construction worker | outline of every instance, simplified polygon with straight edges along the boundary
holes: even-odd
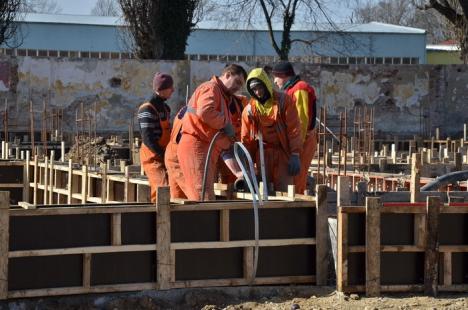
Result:
[[[151,202],[156,202],[156,188],[162,186],[168,186],[168,180],[164,160],[164,153],[170,137],[170,107],[164,102],[170,98],[174,91],[172,76],[159,72],[154,75],[153,82],[153,95],[151,99],[140,106],[138,110],[138,119],[142,140],[142,144],[140,150],[140,161],[151,186]]]
[[[224,68],[220,77],[215,77],[197,87],[188,104],[188,108],[182,124],[182,135],[177,150],[178,159],[183,175],[187,191],[187,198],[191,200],[201,200],[201,195],[205,162],[208,156],[208,151],[210,143],[217,133],[221,132],[215,141],[208,165],[208,172],[206,176],[205,199],[215,199],[213,187],[218,158],[231,148],[235,134],[235,129],[231,121],[231,113],[228,106],[232,99],[234,94],[244,86],[247,73],[240,65],[232,64]],[[234,158],[224,157],[225,161],[233,164]]]
[[[307,178],[310,164],[315,154],[317,146],[316,115],[316,97],[314,88],[301,79],[300,76],[296,75],[291,62],[282,62],[274,65],[272,72],[275,84],[282,90],[286,92],[293,100],[297,109],[301,126],[301,135],[303,143],[302,151],[300,155],[301,161],[301,171],[295,178],[294,183],[296,187],[296,193],[303,194],[306,189]]]
[[[177,150],[181,135],[182,124],[182,120],[187,110],[187,106],[185,106],[181,109],[180,109],[173,121],[173,126],[171,132],[170,140],[166,148],[165,157],[165,165],[167,169],[170,189],[170,194],[171,198],[178,198],[187,199],[186,191],[187,192],[182,172],[180,167],[179,162],[177,155]]]
[[[300,125],[297,110],[290,97],[284,93],[275,91],[274,92],[272,83],[264,70],[260,68],[256,68],[250,72],[246,83],[248,91],[252,97],[248,105],[243,112],[242,119],[241,140],[251,153],[257,160],[257,168],[260,167],[258,147],[260,132],[263,141],[266,175],[268,184],[273,183],[275,190],[282,191],[287,191],[288,185],[293,185],[294,177],[300,172],[300,155],[302,144]]]
[[[240,142],[241,130],[241,126],[242,112],[244,108],[248,103],[248,97],[241,95],[234,95],[233,99],[229,105],[229,109],[231,113],[231,121],[234,127],[235,131],[235,140]],[[238,173],[233,173],[232,167],[228,167],[224,161],[218,161],[218,170],[221,183],[226,184],[232,184],[238,179],[239,175]],[[237,164],[236,164],[234,169],[237,169]]]

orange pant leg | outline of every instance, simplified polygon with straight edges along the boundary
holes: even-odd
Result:
[[[185,184],[184,179],[179,163],[177,155],[177,151],[178,145],[170,141],[166,148],[165,157],[165,164],[167,169],[170,189],[171,198],[179,198],[186,199],[187,197],[185,193]]]
[[[156,202],[156,191],[157,187],[168,186],[168,181],[166,169],[164,164],[164,160],[157,155],[152,152],[144,145],[140,149],[140,161],[143,168],[150,184],[151,192],[151,202]]]
[[[317,135],[316,128],[307,134],[303,145],[303,149],[300,155],[301,164],[301,168],[299,174],[294,179],[296,193],[303,194],[306,189],[306,185],[309,168],[312,160],[315,154],[317,146]]]
[[[274,190],[277,191],[287,192],[288,185],[292,185],[294,181],[293,177],[288,174],[288,162],[289,158],[281,148],[280,146],[276,148],[267,148],[264,150],[265,158],[265,164],[267,179],[269,183],[273,183]],[[257,161],[257,165],[259,174],[261,177],[260,165],[260,161]]]
[[[205,162],[208,153],[209,143],[201,141],[197,138],[188,134],[184,134],[179,143],[177,150],[177,154],[182,172],[185,180],[186,192],[187,198],[190,200],[201,200],[201,194],[204,170]],[[211,156],[206,179],[205,199],[214,200],[215,198],[213,186],[215,180],[216,166],[220,152],[216,147],[214,147]]]

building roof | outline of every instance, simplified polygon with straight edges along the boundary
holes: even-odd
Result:
[[[304,31],[337,32],[341,31],[355,33],[389,33],[412,34],[424,34],[427,32],[423,29],[415,28],[376,22],[372,22],[364,24],[336,24],[334,28],[329,24],[317,24],[312,27],[305,23],[294,23],[292,31]],[[48,23],[71,24],[90,25],[113,26],[125,26],[123,18],[119,17],[63,14],[50,14],[28,13],[20,16],[20,20],[29,23]],[[228,30],[251,31],[267,31],[265,23],[259,23],[251,25],[233,24],[222,26],[219,21],[208,20],[197,23],[196,29],[213,30]],[[281,31],[282,27],[281,23],[275,23],[272,28],[276,31]]]
[[[445,45],[440,44],[442,45],[427,45],[426,48],[427,51],[460,51],[460,47],[457,45]]]
[[[19,18],[20,21],[31,23],[46,23],[71,24],[90,25],[113,26],[122,26],[124,25],[122,17],[104,16],[78,15],[64,14],[50,14],[30,13],[25,14],[21,14]]]

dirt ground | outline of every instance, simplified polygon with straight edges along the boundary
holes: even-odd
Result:
[[[127,293],[72,296],[16,300],[0,303],[0,309],[22,310],[37,309],[72,309],[76,310],[93,309],[103,309],[107,310],[126,309],[196,309],[213,310],[224,309],[228,310],[241,309],[285,309],[289,310],[300,309],[450,309],[468,309],[468,293],[460,294],[442,294],[437,298],[427,297],[420,295],[387,295],[377,298],[367,298],[357,295],[345,295],[337,293],[333,287],[318,288],[309,286],[267,286],[263,287],[240,287],[197,289],[185,289],[165,291],[150,291]]]

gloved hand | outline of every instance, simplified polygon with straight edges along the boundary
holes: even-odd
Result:
[[[297,154],[292,154],[289,159],[288,164],[288,171],[289,175],[294,176],[296,176],[300,171],[300,162],[299,155]]]
[[[229,137],[231,138],[235,137],[235,130],[232,124],[231,123],[227,123],[227,125],[223,128],[223,132]]]

